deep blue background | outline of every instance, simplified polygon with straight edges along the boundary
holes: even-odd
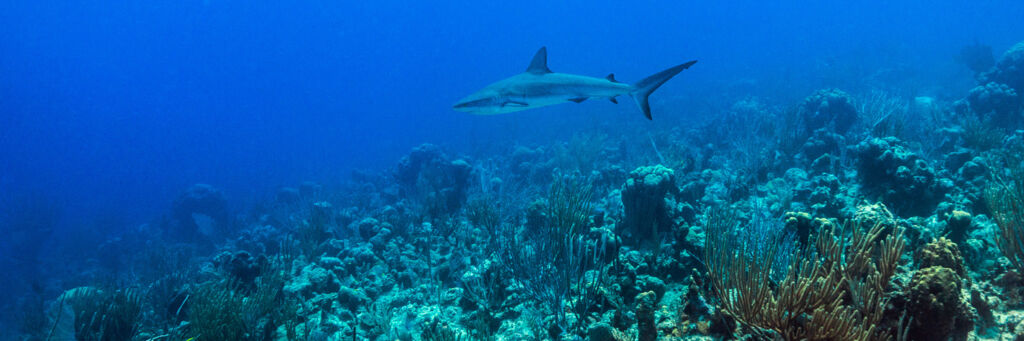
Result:
[[[223,188],[236,205],[304,180],[341,181],[353,167],[385,170],[410,148],[424,142],[440,143],[456,153],[508,145],[536,136],[561,137],[602,124],[650,125],[631,104],[615,106],[606,102],[557,106],[505,116],[474,116],[451,111],[450,104],[492,81],[523,71],[536,48],[547,45],[552,70],[598,76],[614,71],[620,81],[630,82],[686,60],[698,58],[701,62],[652,96],[656,121],[686,124],[688,101],[670,99],[697,93],[711,96],[731,82],[759,79],[749,91],[762,91],[811,77],[835,65],[904,64],[939,82],[960,76],[958,86],[969,83],[969,75],[948,73],[959,47],[976,41],[992,45],[997,54],[1024,37],[1024,4],[1020,1],[946,2],[938,1],[868,2],[768,2],[496,1],[184,1],[0,1],[0,192],[41,192],[62,202],[64,227],[91,220],[90,215],[116,213],[129,223],[145,222],[166,211],[172,199],[189,185],[200,181]]]

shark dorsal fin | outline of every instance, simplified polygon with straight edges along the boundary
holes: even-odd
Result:
[[[553,73],[547,66],[547,60],[546,47],[541,47],[536,53],[533,58],[529,66],[526,71],[527,73],[536,74],[540,74]]]
[[[605,77],[605,79],[611,82],[616,83],[620,83],[615,79],[614,74],[615,73],[610,73],[609,75]]]

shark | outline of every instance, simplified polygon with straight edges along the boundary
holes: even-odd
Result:
[[[547,65],[547,47],[541,47],[535,54],[525,72],[495,82],[463,98],[453,106],[453,110],[483,115],[503,114],[571,102],[579,103],[592,98],[605,98],[617,104],[617,97],[627,95],[631,97],[648,120],[652,119],[648,97],[663,84],[681,72],[695,64],[698,60],[692,60],[669,68],[645,78],[631,85],[617,81],[612,73],[603,78],[553,72]]]

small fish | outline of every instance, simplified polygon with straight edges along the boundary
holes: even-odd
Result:
[[[643,79],[633,85],[618,82],[611,73],[606,78],[599,78],[570,74],[552,72],[547,66],[547,58],[546,47],[541,47],[536,53],[525,72],[491,84],[464,98],[454,105],[454,110],[478,114],[498,114],[514,112],[556,104],[571,102],[579,103],[591,98],[607,98],[617,104],[616,96],[629,95],[648,119],[652,119],[648,98],[650,94],[667,81],[683,70],[688,68],[698,61],[694,60],[667,69]]]

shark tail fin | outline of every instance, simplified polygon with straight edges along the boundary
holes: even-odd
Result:
[[[670,68],[657,73],[641,80],[634,85],[634,89],[630,94],[647,119],[652,119],[648,98],[651,94],[663,84],[683,70],[688,68],[698,61],[694,60]]]

